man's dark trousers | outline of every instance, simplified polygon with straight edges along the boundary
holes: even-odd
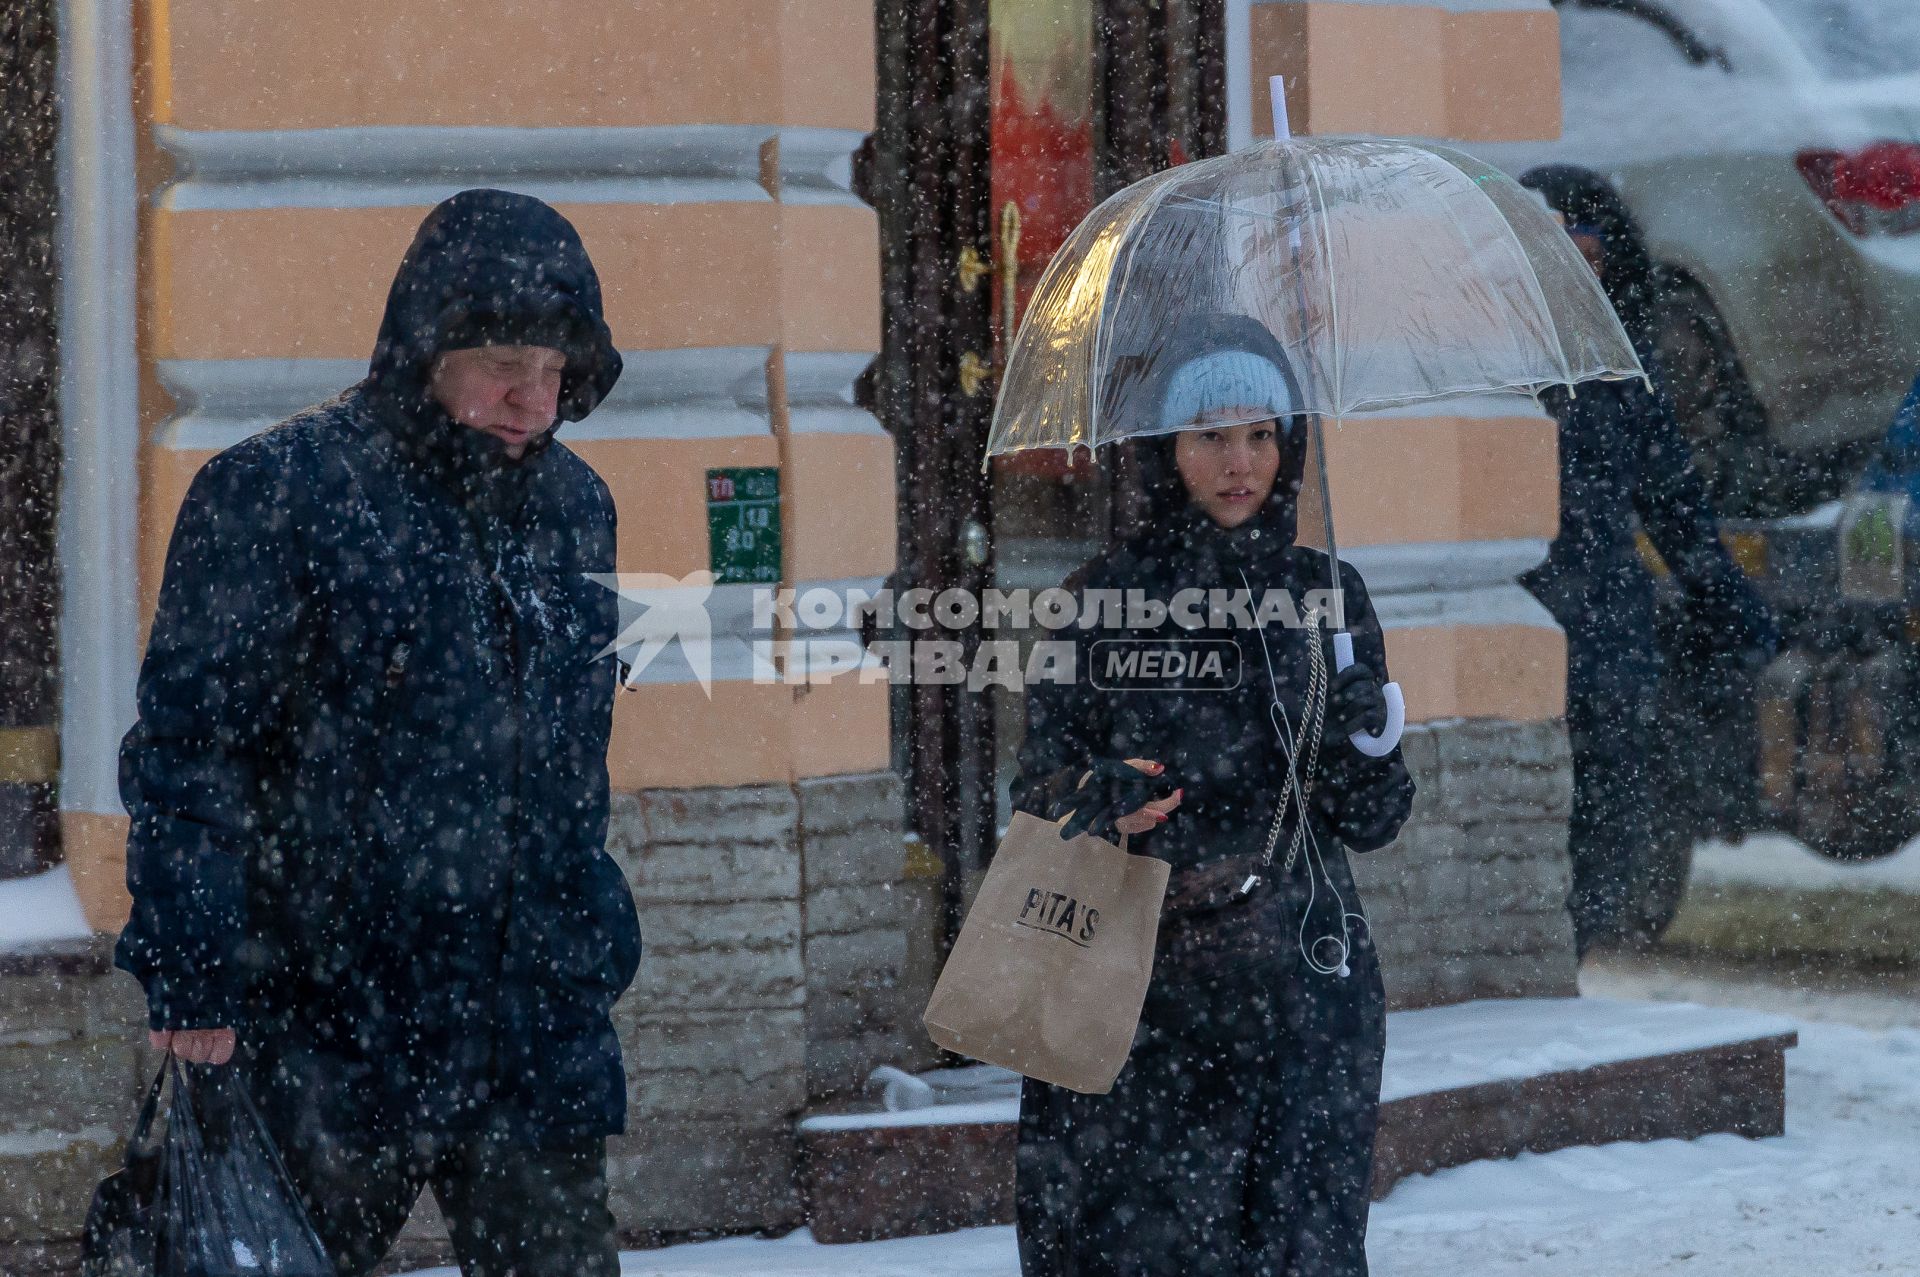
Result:
[[[350,1131],[282,1148],[316,1229],[342,1277],[368,1274],[393,1245],[423,1187],[431,1187],[447,1223],[456,1258],[465,1277],[615,1277],[619,1267],[607,1197],[604,1138],[593,1137],[548,1148],[522,1148],[504,1134],[421,1137],[411,1145],[384,1143],[365,1133]]]
[[[615,1222],[608,1208],[604,1136],[532,1141],[493,1116],[493,1125],[459,1133],[403,1133],[368,1104],[376,1082],[370,1070],[318,1046],[300,1026],[282,1022],[264,1037],[266,1050],[243,1048],[239,1062],[311,1219],[341,1277],[359,1277],[372,1271],[395,1243],[423,1188],[431,1188],[443,1214],[463,1277],[617,1277]]]

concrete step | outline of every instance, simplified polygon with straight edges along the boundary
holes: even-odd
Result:
[[[1588,999],[1513,999],[1390,1013],[1373,1194],[1381,1198],[1402,1178],[1476,1160],[1616,1141],[1691,1138],[1718,1131],[1763,1138],[1784,1131],[1786,1050],[1797,1041],[1791,1021],[1756,1013],[1672,1003],[1635,1003]],[[814,1237],[821,1242],[865,1241],[1011,1222],[1018,1079],[1002,1070],[954,1070],[927,1075],[936,1102],[919,1109],[813,1112],[798,1123],[802,1182]]]

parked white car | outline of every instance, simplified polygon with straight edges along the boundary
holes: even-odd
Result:
[[[1710,453],[1724,438],[1755,437],[1802,456],[1831,456],[1840,446],[1879,438],[1920,365],[1920,0],[1559,0],[1565,129],[1558,143],[1483,145],[1474,149],[1516,176],[1547,163],[1576,165],[1606,179],[1632,212],[1665,287],[1650,330],[1691,436]]]

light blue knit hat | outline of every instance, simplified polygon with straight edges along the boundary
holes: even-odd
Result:
[[[1276,418],[1283,426],[1302,409],[1287,373],[1266,358],[1247,350],[1225,349],[1203,354],[1178,367],[1169,380],[1162,402],[1160,429],[1165,432],[1212,421],[1225,425]]]

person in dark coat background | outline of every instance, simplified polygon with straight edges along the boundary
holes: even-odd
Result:
[[[1720,540],[1711,501],[1678,427],[1647,337],[1655,280],[1631,214],[1604,183],[1581,170],[1552,166],[1522,179],[1565,217],[1570,234],[1594,267],[1638,349],[1653,386],[1633,381],[1588,383],[1575,396],[1557,388],[1540,396],[1560,425],[1561,493],[1559,530],[1544,563],[1521,578],[1567,632],[1567,716],[1575,785],[1568,843],[1574,879],[1569,904],[1579,951],[1638,942],[1649,930],[1638,899],[1654,869],[1643,867],[1654,846],[1654,777],[1648,774],[1663,660],[1654,632],[1655,584],[1638,550],[1637,533],[1642,528],[1686,594],[1688,618],[1703,646],[1739,661],[1763,663],[1779,645],[1774,620]]]
[[[391,1245],[423,1186],[434,1188],[466,1274],[613,1274],[618,1268],[605,1180],[605,1137],[625,1128],[625,1075],[609,1011],[637,973],[638,917],[622,872],[605,852],[614,663],[599,658],[617,632],[617,598],[587,575],[614,571],[614,507],[606,484],[553,433],[596,407],[621,372],[592,265],[572,225],[538,199],[477,189],[449,198],[426,217],[393,282],[368,377],[341,395],[220,453],[198,472],[177,519],[122,765],[133,910],[116,961],[144,982],[155,1044],[193,1062],[242,1066],[320,1236],[343,1275],[368,1272]]]
[[[1272,621],[1257,628],[1210,615],[1080,638],[1076,681],[1033,686],[1013,797],[1015,807],[1101,834],[1132,833],[1135,848],[1174,866],[1153,978],[1129,1062],[1109,1095],[1082,1095],[1029,1079],[1022,1096],[1017,1163],[1018,1238],[1027,1277],[1178,1274],[1338,1277],[1367,1271],[1364,1247],[1386,1013],[1380,971],[1344,851],[1383,847],[1408,817],[1414,787],[1397,749],[1380,760],[1362,756],[1346,738],[1384,722],[1385,647],[1359,574],[1343,563],[1339,572],[1357,663],[1332,678],[1299,855],[1291,856],[1300,807],[1291,803],[1271,865],[1261,855],[1297,753],[1305,757],[1312,644],[1333,668],[1326,631]],[[1297,385],[1278,346],[1258,323],[1221,319],[1184,335],[1163,357],[1163,429],[1211,419],[1245,423],[1252,408],[1270,419],[1146,440],[1138,445],[1149,509],[1142,531],[1111,546],[1067,583],[1084,599],[1096,590],[1133,590],[1166,604],[1184,590],[1221,591],[1253,600],[1281,591],[1303,606],[1331,583],[1327,555],[1295,544],[1296,509],[1305,451]],[[1098,674],[1102,640],[1228,644],[1238,651],[1234,687],[1195,681],[1123,687]]]

